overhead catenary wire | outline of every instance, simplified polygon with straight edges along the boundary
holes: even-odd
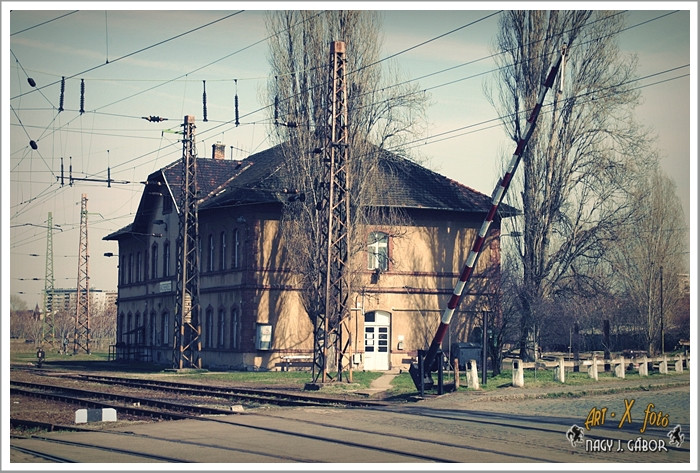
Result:
[[[13,36],[18,35],[25,32],[42,26],[70,15],[77,13],[80,10],[75,10],[70,12],[69,12],[59,16],[43,22],[10,34],[10,36]]]
[[[501,116],[473,124],[468,125],[436,134],[427,137],[423,137],[412,142],[404,143],[403,148],[412,144],[419,146],[424,144],[428,144],[428,140],[442,136],[462,130],[471,128],[491,122],[499,122],[487,128],[491,128],[499,126],[502,119],[507,117]],[[680,66],[648,75],[640,78],[634,79],[628,82],[634,82],[665,73],[689,66],[688,64],[683,66]],[[688,76],[686,74],[672,78],[650,84],[642,85],[637,88],[642,88],[673,80]],[[453,138],[461,135],[453,135],[453,136],[442,138],[442,140]],[[583,95],[588,95],[596,93],[598,91],[590,91]],[[164,148],[160,148],[156,151],[160,151]],[[431,142],[441,141],[439,140],[435,140]],[[617,84],[621,86],[625,84]],[[133,183],[137,181],[129,181]],[[480,131],[485,129],[480,129]],[[467,133],[472,133],[472,131]]]
[[[210,130],[208,130],[204,133],[210,133],[224,125],[229,124],[233,121],[230,120],[229,121],[225,121],[221,122],[221,125]],[[244,117],[249,116],[253,113],[264,110],[264,109],[268,107],[263,107],[261,108],[242,116]],[[240,123],[240,119],[241,117],[240,115],[234,119],[236,121]],[[137,157],[128,161],[130,162],[134,162],[134,161],[139,159],[139,157]],[[159,152],[164,148],[160,148],[155,152]],[[455,129],[457,130],[467,128],[465,127],[460,127],[459,129]],[[259,121],[256,123],[263,123],[263,121]],[[476,125],[470,125],[467,127],[472,127]],[[236,84],[237,80],[237,79],[233,80]],[[206,136],[205,134],[201,134],[200,136]],[[648,20],[645,22],[653,21],[653,19],[652,20]],[[114,167],[116,168],[120,165],[118,163],[118,165]],[[406,48],[409,49],[414,49],[414,47],[410,48]],[[95,112],[98,113],[105,113],[103,112]],[[415,140],[418,141],[422,141],[423,139],[419,140]],[[147,155],[142,155],[142,157],[146,156]],[[150,153],[146,153],[148,154],[152,154],[152,152]],[[441,35],[439,36],[445,36],[443,35],[445,34]],[[467,79],[463,79],[461,80],[465,80]]]
[[[476,127],[477,124],[472,124],[467,127],[460,127],[461,131],[473,132]],[[430,136],[434,139],[451,139],[449,138],[445,138],[445,135],[441,136],[439,136],[436,134]],[[149,165],[152,162],[155,167],[156,163],[153,159],[152,159],[145,158],[140,161],[147,161]],[[646,84],[644,85],[640,85],[639,89],[640,88],[648,87],[654,84]],[[499,117],[489,120],[490,121],[498,120],[501,118]],[[83,133],[90,133],[90,130],[84,130]],[[98,113],[107,115],[107,113],[105,112],[96,112]],[[416,139],[415,147],[416,146],[420,146]],[[670,79],[666,79],[666,81],[670,81],[676,79],[674,78]],[[123,155],[122,158],[115,160],[118,162],[122,160],[123,158]],[[196,96],[196,93],[192,93],[189,95],[193,95]],[[164,148],[158,147],[158,151]],[[655,84],[656,84],[664,81],[655,82]],[[91,93],[92,96],[92,87],[90,87]],[[149,158],[153,157],[152,153],[149,157]],[[492,125],[495,126],[499,126],[497,123],[496,125]],[[200,80],[198,79],[191,79],[194,80]],[[209,79],[207,80],[212,80],[213,82],[213,79]],[[229,94],[229,99],[227,100],[230,100],[230,96]],[[126,118],[129,115],[125,115]],[[213,123],[219,123],[214,121]],[[258,123],[262,123],[259,120]],[[212,97],[214,96],[212,92]],[[117,156],[121,156],[119,155],[114,155]],[[480,122],[478,123],[482,123],[484,122]],[[203,135],[201,136],[205,136],[207,135]],[[485,124],[488,125],[488,123]],[[680,76],[683,77],[685,76]],[[640,80],[642,79],[641,77]],[[244,98],[245,100],[245,95]],[[31,133],[31,128],[30,131]],[[71,130],[74,131],[76,130]],[[473,130],[471,131],[468,130]],[[161,136],[162,138],[162,133]],[[55,191],[55,186],[54,189]]]
[[[174,36],[132,52],[119,57],[108,63],[100,64],[96,65],[78,73],[68,76],[68,79],[91,72],[106,65],[114,63],[166,43],[217,23],[242,13],[245,10],[240,10],[223,17]],[[27,94],[28,93],[23,93],[10,98],[13,100]],[[56,84],[58,82],[54,82],[42,87],[42,88],[51,86]]]
[[[120,102],[127,100],[136,96],[192,74],[234,55],[246,50],[271,38],[284,32],[280,31],[228,54],[185,74],[159,84],[150,88],[140,91],[129,96],[99,107],[100,108],[105,108]],[[146,50],[163,43],[210,25],[239,13],[243,13],[243,10],[240,11],[216,21],[211,22],[204,25],[161,42],[150,46],[125,56],[123,56],[112,62]],[[314,15],[295,24],[292,27],[309,20],[323,13],[325,11],[319,11]],[[100,65],[68,77],[69,79],[85,72],[89,72],[103,65]],[[25,94],[20,94],[12,98],[13,99],[21,96]],[[56,81],[49,86],[57,83]]]

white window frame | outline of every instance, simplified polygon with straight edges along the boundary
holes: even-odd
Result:
[[[368,256],[368,269],[373,270],[387,271],[389,264],[389,235],[383,232],[377,231],[369,233],[367,246]]]

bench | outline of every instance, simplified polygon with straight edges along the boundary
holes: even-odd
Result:
[[[282,371],[290,371],[290,368],[294,367],[297,368],[302,368],[311,367],[313,362],[313,355],[306,355],[297,354],[293,355],[283,355],[280,357],[282,361]]]

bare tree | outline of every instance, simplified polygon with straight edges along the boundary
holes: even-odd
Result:
[[[616,44],[616,35],[624,25],[623,14],[600,11],[511,11],[503,14],[497,40],[499,80],[485,90],[501,115],[507,132],[516,143],[523,135],[525,114],[537,103],[537,96],[552,60],[567,45],[565,66],[561,74],[563,81],[545,104],[536,129],[523,156],[523,169],[513,186],[521,191],[509,194],[510,204],[523,210],[522,219],[511,219],[523,234],[518,250],[523,278],[521,292],[520,356],[531,360],[532,353],[528,346],[537,323],[537,308],[561,291],[595,290],[596,282],[590,275],[629,213],[626,196],[630,176],[646,164],[637,159],[647,140],[631,114],[640,94],[633,87],[636,58],[623,56]]]
[[[116,306],[111,304],[102,310],[92,314],[91,321],[91,337],[93,345],[99,350],[106,351],[110,344],[116,343]]]
[[[16,294],[10,294],[10,311],[22,311],[27,310],[27,305],[26,301]]]
[[[330,41],[342,41],[346,43],[347,119],[349,152],[350,202],[349,245],[350,263],[361,264],[362,258],[351,257],[366,249],[365,235],[356,230],[368,223],[379,224],[400,234],[399,225],[407,220],[396,210],[381,209],[380,192],[383,184],[376,181],[384,148],[399,149],[415,130],[426,104],[426,95],[414,86],[400,83],[394,70],[389,76],[384,76],[379,54],[382,41],[380,30],[380,14],[375,11],[275,11],[268,14],[267,23],[272,36],[269,42],[270,62],[274,77],[268,88],[268,101],[273,104],[273,133],[277,138],[285,157],[285,166],[279,172],[283,184],[304,194],[304,198],[288,203],[283,210],[282,229],[288,260],[300,279],[303,304],[312,321],[324,310],[324,295],[319,289],[322,259],[318,252],[322,246],[319,211],[323,197],[323,154],[313,153],[322,145],[327,122],[328,68],[329,47]],[[351,288],[357,267],[348,267]],[[392,172],[385,159],[381,171],[386,174]]]
[[[652,354],[660,348],[662,318],[665,314],[666,331],[671,324],[673,312],[682,304],[683,296],[679,275],[686,273],[684,261],[686,252],[688,231],[680,202],[675,190],[675,185],[660,169],[655,169],[637,183],[632,190],[631,202],[634,218],[620,227],[621,237],[610,256],[615,277],[620,289],[620,295],[625,297],[633,308],[633,327],[643,327],[645,348]]]

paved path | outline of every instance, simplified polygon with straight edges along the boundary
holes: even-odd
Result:
[[[391,389],[391,383],[393,380],[400,372],[398,369],[384,372],[382,375],[370,383],[370,388],[357,391],[358,394],[362,394],[370,396],[387,391],[387,390]]]

